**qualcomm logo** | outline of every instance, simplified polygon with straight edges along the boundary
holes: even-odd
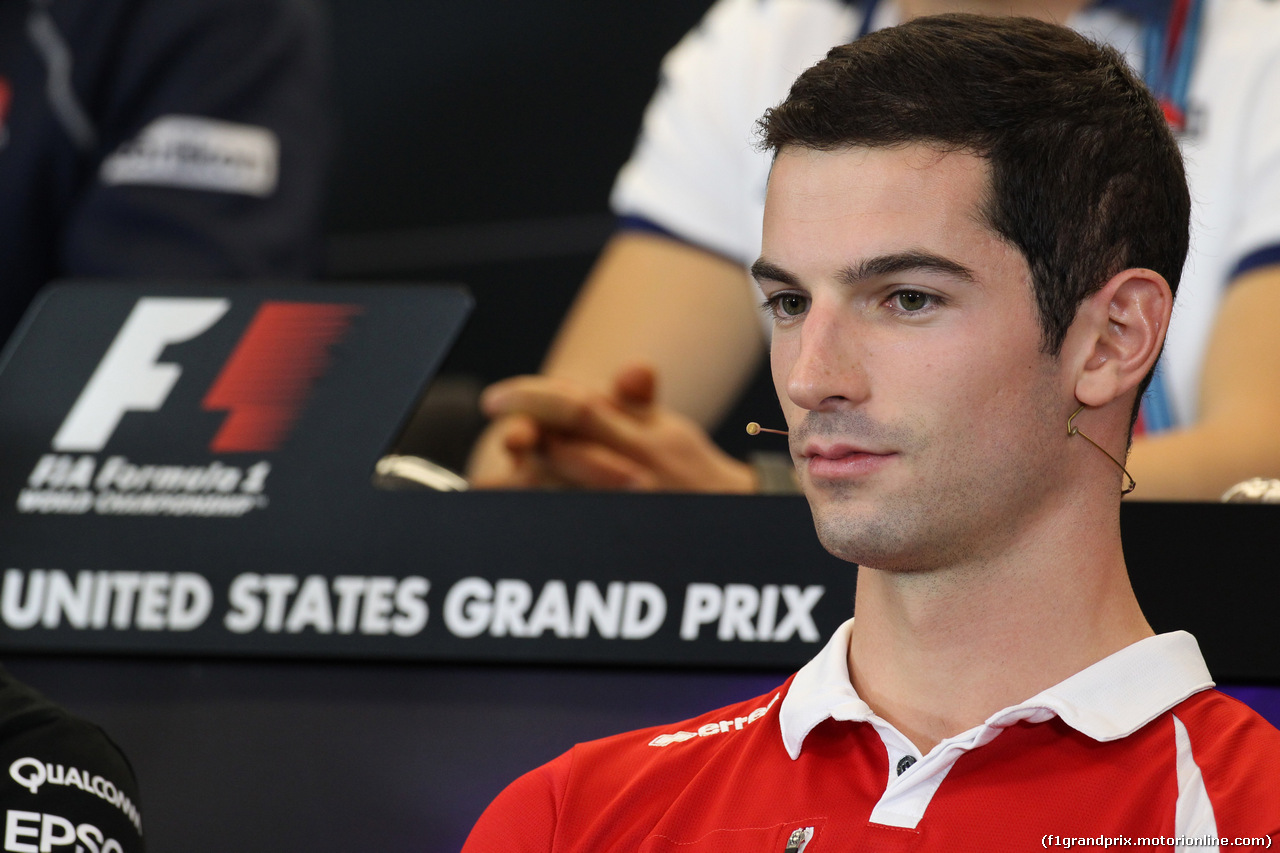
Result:
[[[271,465],[266,459],[243,467],[214,462],[199,464],[139,464],[117,454],[101,461],[94,455],[105,448],[127,413],[159,411],[182,376],[182,365],[159,360],[167,347],[193,340],[213,327],[230,310],[231,301],[223,298],[144,297],[137,302],[52,439],[52,450],[38,461],[17,501],[20,513],[140,515],[239,516],[266,505],[265,484]],[[329,349],[342,339],[360,307],[353,304],[263,302],[200,403],[204,411],[228,413],[207,448],[214,453],[262,453],[277,451],[287,439],[316,382],[329,368]]]
[[[141,816],[138,809],[123,790],[110,781],[99,775],[93,775],[87,770],[45,763],[29,756],[15,761],[9,767],[10,778],[37,796],[40,788],[47,783],[56,786],[73,786],[99,797],[122,811],[138,831],[142,832]]]

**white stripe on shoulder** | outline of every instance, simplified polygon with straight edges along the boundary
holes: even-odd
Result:
[[[1180,842],[1187,839],[1217,838],[1217,828],[1213,807],[1208,795],[1200,768],[1195,760],[1189,735],[1184,724],[1177,716],[1173,715],[1175,735],[1178,794],[1177,798],[1174,835]],[[1210,847],[1201,846],[1191,847],[1179,842],[1177,849],[1178,853],[1202,853],[1220,850],[1216,844]]]

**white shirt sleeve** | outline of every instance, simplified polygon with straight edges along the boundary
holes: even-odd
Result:
[[[619,173],[610,202],[618,216],[642,218],[686,241],[747,265],[758,255],[764,195],[771,157],[755,147],[755,124],[765,110],[783,100],[793,80],[835,45],[851,40],[858,28],[859,11],[840,0],[720,0],[663,60],[659,87],[647,109],[633,156]]]
[[[1280,6],[1268,0],[1211,0],[1205,11],[1201,45],[1191,83],[1187,134],[1180,140],[1192,197],[1191,246],[1179,289],[1161,366],[1179,424],[1195,421],[1204,354],[1222,298],[1239,263],[1255,253],[1280,248]]]

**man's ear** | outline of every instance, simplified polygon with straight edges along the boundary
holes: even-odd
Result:
[[[1114,276],[1098,291],[1085,300],[1077,314],[1078,335],[1071,336],[1082,358],[1081,368],[1076,380],[1075,394],[1078,401],[1091,407],[1103,406],[1137,386],[1158,359],[1171,316],[1173,297],[1167,281],[1159,274],[1147,269],[1127,269]]]

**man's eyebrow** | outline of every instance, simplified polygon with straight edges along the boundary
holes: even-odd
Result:
[[[972,270],[960,263],[951,259],[923,251],[911,250],[904,252],[878,256],[867,259],[855,266],[842,269],[836,277],[843,283],[849,285],[856,285],[870,279],[906,272],[919,271],[940,273],[953,276],[967,282],[975,282],[975,276]]]
[[[913,250],[868,258],[856,265],[842,269],[837,275],[838,280],[847,285],[856,285],[870,279],[911,271],[923,271],[947,274],[968,282],[976,281],[973,271],[957,261],[924,251]],[[797,276],[762,257],[752,264],[750,272],[757,281],[768,280],[788,286],[797,286],[800,280]]]
[[[750,272],[753,278],[758,282],[766,280],[789,286],[796,286],[799,282],[797,277],[773,263],[761,257],[751,265]]]

